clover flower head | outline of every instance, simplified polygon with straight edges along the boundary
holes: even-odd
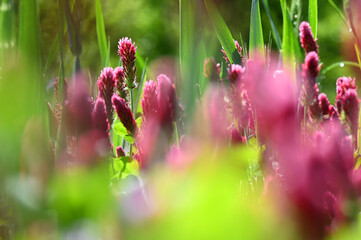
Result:
[[[136,56],[135,58],[136,51],[136,47],[135,45],[130,38],[125,37],[125,38],[120,39],[118,46],[118,54],[120,57],[123,64],[124,76],[126,78],[126,82],[127,86],[131,89],[135,87],[135,82],[136,74],[135,76],[136,71],[135,62]]]
[[[97,129],[104,133],[105,133],[106,136],[108,136],[109,126],[107,116],[105,101],[102,98],[98,98],[95,103],[94,109],[92,114],[93,126],[94,129]]]
[[[228,70],[228,78],[231,84],[241,83],[242,82],[242,78],[244,74],[245,70],[245,68],[240,65],[236,64],[232,64]]]
[[[113,95],[112,100],[113,105],[120,120],[128,131],[133,134],[136,130],[137,126],[131,110],[128,105],[123,98],[120,97],[116,95]]]
[[[307,54],[308,53],[312,51],[316,51],[314,52],[318,53],[318,46],[316,40],[318,39],[314,39],[311,28],[308,22],[303,21],[300,25],[299,30],[300,33],[299,33],[301,45],[305,50]]]
[[[112,68],[110,67],[105,67],[101,72],[101,73],[98,79],[97,84],[99,92],[98,97],[100,97],[104,99],[106,107],[108,121],[110,125],[113,123],[113,110],[111,100],[111,98],[114,93],[116,82],[116,80],[114,72]]]

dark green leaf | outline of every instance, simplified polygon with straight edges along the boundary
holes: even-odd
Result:
[[[102,64],[105,68],[106,65],[108,52],[107,44],[107,40],[105,31],[103,15],[102,11],[101,0],[95,0],[96,10],[96,28],[97,32],[98,44],[99,49],[101,58],[102,60]]]
[[[269,10],[268,0],[262,0],[263,5],[265,9],[265,10],[270,22],[272,35],[275,41],[276,45],[279,50],[281,50],[282,46],[281,45],[281,40],[275,24],[272,17],[270,9]]]
[[[252,0],[250,26],[249,51],[251,59],[254,55],[254,51],[259,52],[263,55],[264,55],[264,43],[262,27],[260,11],[259,2],[259,0]]]
[[[230,31],[227,26],[222,17],[213,3],[212,0],[204,0],[205,3],[207,8],[208,14],[218,38],[226,53],[231,63],[237,63],[237,64],[241,63],[241,57],[238,52],[235,45],[233,38]]]

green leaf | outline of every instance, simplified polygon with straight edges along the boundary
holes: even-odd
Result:
[[[121,178],[123,179],[130,175],[139,176],[139,165],[137,161],[133,159],[132,161],[127,163],[123,173],[122,172]]]
[[[19,4],[19,42],[18,47],[19,45],[19,50],[24,57],[27,63],[31,63],[32,67],[36,72],[36,73],[40,73],[40,41],[39,34],[37,2],[36,0],[21,0]]]
[[[309,0],[309,8],[308,15],[309,21],[314,37],[317,38],[317,29],[318,11],[318,7],[317,0]]]
[[[115,132],[116,133],[121,136],[123,137],[128,134],[128,132],[126,128],[123,124],[123,123],[120,122],[116,124],[113,127],[113,128]]]
[[[295,70],[296,64],[299,59],[301,58],[301,54],[300,45],[298,41],[298,35],[295,33],[291,19],[289,15],[288,9],[285,0],[281,0],[281,5],[283,17],[283,38],[282,47],[283,63],[287,63],[292,67],[293,73]]]
[[[199,38],[197,36],[201,35],[201,29],[196,29],[196,14],[198,14],[197,9],[199,10],[199,5],[197,1],[191,0],[179,0],[180,32],[179,53],[180,59],[180,63],[181,79],[183,80],[178,82],[181,83],[180,90],[180,96],[183,100],[185,111],[186,121],[190,120],[193,113],[194,108],[197,97],[197,86],[200,69],[199,68],[199,60],[196,56],[197,48],[199,42]],[[177,88],[180,86],[176,86]]]
[[[264,43],[262,27],[260,11],[259,2],[259,0],[252,0],[251,14],[250,23],[250,29],[249,48],[250,58],[254,58],[254,51],[259,52],[263,55],[264,55]]]
[[[138,130],[141,126],[143,121],[143,118],[142,117],[138,117],[136,120]]]
[[[359,63],[350,61],[339,61],[341,62],[337,62],[330,65],[321,72],[322,75],[324,75],[329,71],[335,68],[339,67],[343,68],[341,67],[347,66],[360,67]]]
[[[66,18],[68,33],[70,48],[74,56],[80,56],[82,49],[78,26],[79,28],[79,21],[75,21],[75,19],[74,19],[69,5],[69,1],[65,0],[61,0],[61,1],[63,5],[64,14]],[[74,11],[77,11],[76,7],[74,7]]]
[[[279,50],[281,50],[282,46],[281,45],[281,40],[275,24],[272,17],[269,7],[268,2],[268,0],[262,0],[263,5],[265,9],[265,10],[270,22],[272,35],[275,41],[276,45]]]
[[[96,10],[96,26],[98,42],[98,45],[102,61],[102,64],[105,68],[107,61],[108,50],[107,45],[107,40],[105,31],[103,15],[102,11],[101,0],[95,0]]]
[[[238,52],[235,45],[233,38],[230,31],[225,22],[212,1],[213,0],[204,0],[208,13],[208,15],[211,21],[218,38],[228,57],[231,63],[235,63],[237,64],[241,63],[241,57]]]
[[[12,49],[15,44],[15,39],[14,39],[16,31],[15,24],[15,13],[13,0],[3,0],[1,3],[2,8],[0,11],[0,45],[2,46],[0,49],[0,61],[3,61],[7,51]]]
[[[124,139],[131,144],[133,144],[135,142],[133,136],[129,134],[126,135],[122,137],[124,138]]]
[[[125,161],[120,158],[113,158],[113,167],[115,172],[120,172],[122,171],[124,167],[124,163]]]

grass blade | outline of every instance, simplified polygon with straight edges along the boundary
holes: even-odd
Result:
[[[292,67],[292,71],[295,71],[296,64],[297,62],[301,57],[301,52],[299,44],[297,35],[294,30],[293,26],[288,10],[285,0],[281,0],[281,5],[283,17],[283,38],[282,47],[283,63],[288,62],[291,67]]]
[[[37,0],[21,0],[19,4],[19,35],[18,44],[19,50],[27,62],[32,65],[33,70],[36,71],[36,74],[40,73],[40,47],[39,28],[38,21]]]
[[[102,10],[101,1],[99,0],[94,0],[96,1],[95,6],[96,4],[96,26],[98,42],[98,45],[101,57],[103,67],[106,67],[107,61],[108,50],[107,47],[107,40],[105,31],[103,15]]]
[[[208,13],[208,15],[211,21],[218,38],[226,53],[232,64],[233,63],[237,63],[237,64],[241,63],[241,57],[238,52],[235,45],[233,38],[229,29],[217,9],[214,5],[212,1],[213,0],[204,0]],[[258,7],[258,12],[259,10],[259,5]]]
[[[271,27],[272,35],[278,49],[279,50],[281,50],[282,46],[281,44],[281,40],[275,24],[272,17],[269,7],[268,0],[262,0],[263,5],[265,9],[267,15],[269,19]]]
[[[334,9],[343,21],[347,28],[348,24],[344,16],[342,11],[341,11],[339,7],[337,7],[337,6],[334,2],[333,0],[328,0],[329,3]]]
[[[339,67],[343,68],[341,67],[347,66],[360,67],[359,63],[358,62],[348,61],[339,61],[341,62],[337,62],[330,65],[321,72],[321,75],[324,75],[329,71],[335,68]]]
[[[254,51],[259,52],[263,55],[264,55],[264,43],[262,27],[260,11],[259,2],[259,0],[252,0],[251,14],[250,23],[249,49],[250,57],[253,58],[254,52]]]
[[[144,81],[146,77],[147,63],[148,59],[145,60],[145,61],[143,70],[141,78],[139,85],[137,97],[135,107],[134,113],[137,113],[138,107],[142,93],[142,89],[144,84]]]
[[[1,2],[0,17],[0,61],[3,61],[6,54],[13,46],[15,42],[14,37],[16,29],[15,28],[15,16],[14,5],[13,0],[4,0]]]
[[[318,12],[318,5],[317,0],[309,0],[309,4],[308,15],[310,25],[314,36],[317,38],[317,30]]]
[[[19,3],[19,24],[18,47],[18,52],[21,58],[20,59],[24,61],[24,72],[26,76],[26,81],[31,82],[30,86],[27,90],[31,96],[35,103],[28,106],[32,106],[28,110],[30,115],[37,115],[42,113],[46,108],[43,100],[44,98],[44,91],[46,83],[42,82],[41,73],[40,45],[39,22],[38,16],[37,0],[21,0]]]
[[[198,82],[198,72],[201,70],[197,68],[200,65],[197,62],[198,58],[194,58],[194,55],[197,50],[196,48],[198,41],[195,35],[200,33],[195,31],[195,17],[197,6],[197,2],[192,0],[179,0],[180,20],[180,49],[179,47],[181,76],[182,78],[180,95],[183,100],[185,110],[186,114],[186,121],[190,120],[192,115],[195,104],[197,93],[196,86]]]

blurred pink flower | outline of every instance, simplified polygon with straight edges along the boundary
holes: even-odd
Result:
[[[109,124],[108,122],[106,108],[104,100],[102,98],[98,98],[95,103],[94,109],[92,115],[93,125],[93,129],[97,129],[105,134],[103,135],[107,137],[109,136]]]
[[[295,88],[290,76],[285,72],[280,73],[276,66],[271,65],[266,67],[264,60],[257,57],[253,60],[249,60],[247,64],[246,81],[246,88],[252,106],[256,115],[256,120],[259,132],[257,136],[262,143],[269,143],[272,145],[282,145],[286,146],[291,143],[294,139],[297,139],[298,127],[296,119],[297,105],[297,100]]]
[[[215,88],[211,88],[207,93],[204,100],[205,104],[207,121],[209,121],[210,127],[211,136],[213,141],[218,142],[228,143],[229,138],[229,134],[228,127],[230,126],[230,122],[227,116],[225,97],[224,93],[222,90]]]
[[[231,138],[230,136],[231,142],[232,144],[236,144],[245,143],[246,141],[246,137],[241,135],[237,129],[233,126],[230,131]]]
[[[228,73],[228,78],[231,84],[233,84],[237,85],[241,83],[242,83],[243,76],[245,71],[245,67],[244,69],[241,65],[235,64],[233,64],[227,69]]]
[[[158,89],[157,82],[151,80],[146,82],[145,82],[143,90],[143,97],[141,100],[141,104],[143,111],[143,118],[145,121],[150,118],[154,118],[157,114],[158,108],[158,96],[157,98],[158,93]]]
[[[82,133],[91,129],[92,125],[92,116],[93,102],[91,98],[90,99],[89,88],[86,82],[84,75],[77,75],[72,81],[68,88],[68,98],[65,102],[64,110],[65,112],[65,117],[67,125],[68,130],[70,130],[70,134],[77,135]]]
[[[175,118],[176,98],[176,94],[174,86],[167,76],[162,74],[157,77],[158,85],[158,111],[157,115],[159,116],[159,121],[162,126],[168,128],[172,129],[172,123]]]

